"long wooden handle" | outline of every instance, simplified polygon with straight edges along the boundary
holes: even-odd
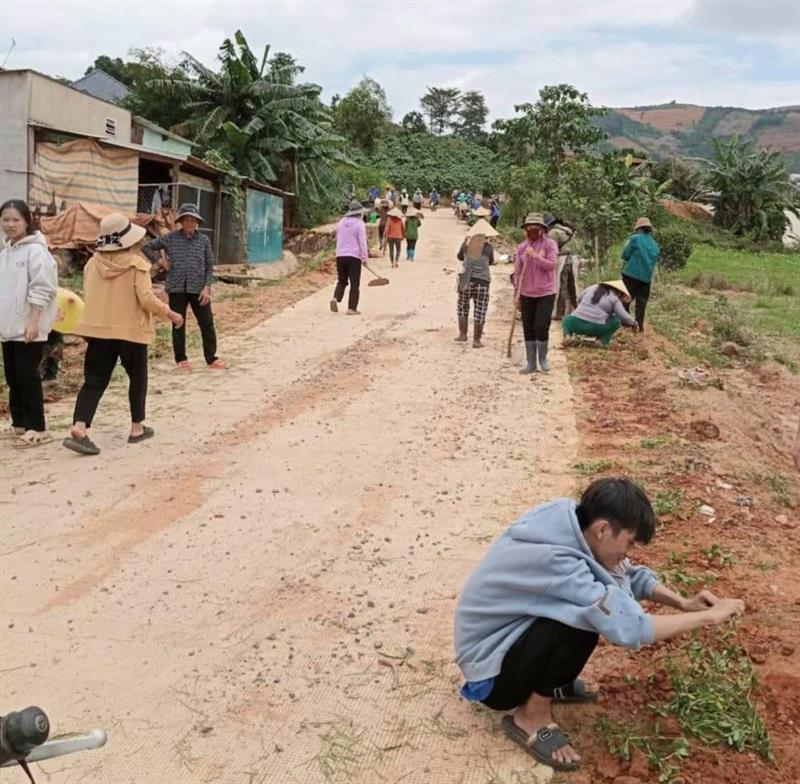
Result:
[[[517,319],[517,314],[518,306],[515,298],[510,330],[507,343],[507,353],[506,351],[507,358],[511,358],[511,350],[514,332]]]

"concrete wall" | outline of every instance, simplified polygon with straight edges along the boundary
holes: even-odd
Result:
[[[30,72],[0,72],[0,140],[0,203],[11,198],[27,199],[28,189],[28,151],[29,135],[27,123],[31,76]]]
[[[73,134],[104,137],[123,143],[130,143],[131,121],[131,113],[122,108],[94,98],[76,89],[66,86],[33,72],[28,72],[30,79],[30,100],[28,121],[34,124]],[[106,134],[106,118],[114,119],[116,123],[116,132],[114,136]]]
[[[187,156],[191,155],[192,149],[191,144],[177,140],[159,133],[148,128],[143,127],[143,135],[142,146],[150,150],[177,154]]]

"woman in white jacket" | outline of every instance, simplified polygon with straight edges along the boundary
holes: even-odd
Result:
[[[20,447],[38,446],[53,440],[46,428],[41,380],[39,370],[43,347],[56,316],[57,265],[49,252],[44,236],[35,229],[29,207],[23,200],[10,200],[0,206],[0,223],[5,237],[0,254],[0,338],[6,382],[9,388],[9,404],[12,427],[3,434],[15,439],[14,445]]]

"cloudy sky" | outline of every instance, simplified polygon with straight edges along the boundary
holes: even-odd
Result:
[[[124,57],[131,47],[159,47],[176,56],[186,50],[213,67],[220,42],[241,27],[254,50],[261,52],[264,44],[292,53],[306,68],[306,78],[324,86],[326,96],[345,93],[366,73],[385,87],[396,118],[413,109],[427,86],[450,86],[484,92],[493,117],[511,116],[514,104],[535,100],[540,86],[567,81],[587,93],[595,105],[632,106],[672,101],[757,108],[800,104],[800,0],[549,0],[545,3],[520,0],[380,0],[345,2],[338,0],[225,0],[94,2],[86,0],[0,0],[0,64],[15,39],[16,45],[6,63],[7,68],[33,68],[49,74],[78,78],[99,54]]]

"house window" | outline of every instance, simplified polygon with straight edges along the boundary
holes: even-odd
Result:
[[[110,118],[106,118],[105,123],[105,131],[106,135],[112,136],[116,136],[116,123],[115,119]]]

